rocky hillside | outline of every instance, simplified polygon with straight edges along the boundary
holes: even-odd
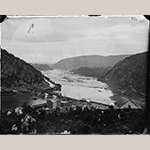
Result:
[[[114,66],[117,62],[124,59],[125,58],[129,56],[130,55],[124,55],[110,56],[104,57],[106,56],[94,55],[91,55],[87,56],[82,56],[69,58],[61,60],[55,64],[51,66],[53,67],[52,68],[56,69],[60,69],[67,70],[77,69],[81,67],[90,67],[88,68],[97,67],[110,67]]]
[[[51,80],[49,79],[43,75],[40,71],[36,70],[34,67],[22,60],[9,53],[5,50],[1,49],[1,82],[2,90],[4,90],[4,91],[9,89],[10,90],[16,89],[23,90],[35,88],[43,89],[44,88],[48,88],[50,87],[48,82],[46,82]]]
[[[40,71],[48,70],[52,70],[52,69],[49,65],[45,64],[40,64],[34,63],[36,64],[32,63],[30,64],[36,69]]]
[[[145,95],[146,85],[146,58],[147,53],[145,52],[143,53],[136,54],[124,59],[124,60],[118,62],[106,75],[106,80],[108,84],[112,87],[122,90],[127,94],[134,93],[138,94]]]
[[[78,69],[74,69],[70,71],[73,72],[73,73],[89,77],[94,77],[99,79],[97,80],[103,81],[105,78],[106,73],[112,68],[110,67],[95,67],[91,68],[87,67],[81,67]]]

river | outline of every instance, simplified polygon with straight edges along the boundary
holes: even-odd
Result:
[[[85,99],[89,101],[93,101],[102,103],[112,105],[114,104],[114,100],[113,102],[110,97],[114,95],[113,94],[111,90],[109,88],[107,84],[99,81],[96,80],[98,79],[91,77],[87,77],[74,74],[71,72],[62,70],[58,70],[54,69],[56,70],[50,70],[41,72],[48,77],[53,81],[62,85],[62,89],[61,92],[63,96],[69,97],[77,99]]]

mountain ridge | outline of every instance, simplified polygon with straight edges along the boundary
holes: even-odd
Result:
[[[1,82],[2,92],[4,89],[4,91],[9,89],[10,90],[18,89],[19,90],[25,90],[34,88],[41,89],[50,88],[48,81],[54,84],[56,84],[50,80],[50,79],[46,77],[39,71],[34,68],[34,67],[18,57],[17,57],[3,49],[1,49]]]
[[[51,68],[48,64],[44,64],[34,63],[30,63],[30,65],[31,65],[37,70],[41,71],[48,70],[52,70],[54,68]]]
[[[118,89],[122,90],[128,95],[132,94],[130,93],[135,93],[140,94],[144,96],[146,91],[146,71],[147,66],[146,62],[147,54],[146,52],[141,52],[143,53],[139,53],[126,58],[125,59],[120,61],[116,64],[106,73],[106,77],[105,77],[107,84]]]
[[[93,77],[97,78],[97,80],[102,81],[106,80],[105,79],[105,74],[112,68],[110,67],[95,67],[91,68],[87,67],[81,67],[78,69],[74,69],[70,71],[74,73],[74,74],[78,74],[82,76]]]
[[[82,56],[73,57],[69,58],[63,59],[59,61],[53,65],[51,67],[55,69],[59,69],[68,70],[77,69],[81,67],[90,67],[88,68],[97,67],[103,67],[108,66],[112,67],[115,64],[120,60],[125,59],[123,58],[130,56],[128,55],[113,55],[109,56],[93,55],[84,55]]]

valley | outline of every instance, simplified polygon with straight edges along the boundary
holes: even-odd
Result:
[[[49,69],[42,65],[42,71],[38,71],[34,67],[4,50],[2,50],[2,73],[1,77],[2,81],[1,96],[2,101],[1,106],[2,124],[0,124],[1,128],[0,133],[5,134],[11,133],[11,127],[17,121],[19,129],[15,134],[25,133],[32,134],[62,134],[65,132],[71,134],[138,134],[143,133],[146,126],[146,122],[144,114],[146,102],[145,94],[146,64],[145,60],[146,56],[146,53],[138,54],[131,56],[117,62],[114,66],[92,67],[86,67],[82,66],[77,69],[68,70],[51,68]],[[36,127],[36,133],[32,131],[26,132],[21,130],[19,117],[23,117],[28,114],[32,115],[36,120],[38,124]],[[61,103],[61,106],[49,108],[45,95],[47,92],[50,97],[50,100]],[[17,108],[21,110],[23,114],[16,117],[15,111]],[[137,116],[133,123],[133,115]],[[76,117],[75,121],[72,117]],[[60,125],[59,128],[56,124]],[[62,123],[66,123],[63,126]]]

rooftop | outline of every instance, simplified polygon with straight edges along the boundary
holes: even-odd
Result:
[[[130,100],[124,97],[120,97],[118,101],[116,103],[117,106],[120,107],[124,105],[125,104],[130,101]]]
[[[57,101],[53,99],[49,99],[46,101],[50,101],[54,103]]]

